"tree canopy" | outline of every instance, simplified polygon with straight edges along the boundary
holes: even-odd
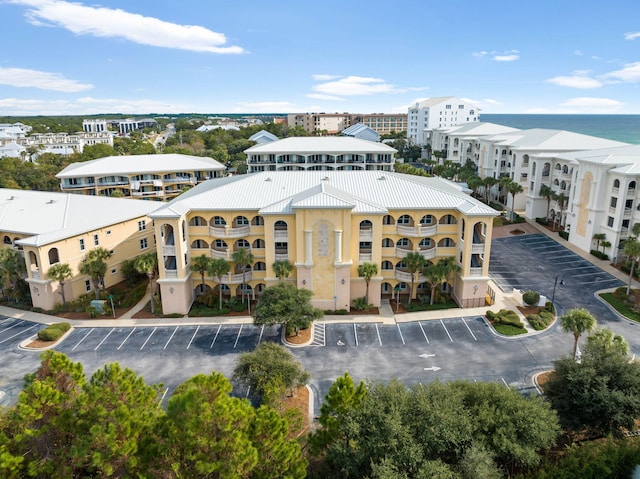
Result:
[[[289,335],[299,330],[308,328],[313,321],[322,317],[322,311],[312,306],[310,301],[313,294],[310,290],[296,288],[295,286],[284,283],[279,283],[265,289],[258,299],[253,316],[255,325],[267,325],[282,324]]]

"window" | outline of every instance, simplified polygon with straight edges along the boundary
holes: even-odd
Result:
[[[388,238],[384,238],[382,241],[382,247],[385,248],[393,247],[394,245],[394,243],[392,239]]]
[[[238,226],[246,226],[250,224],[248,219],[246,217],[242,216],[239,216],[235,218],[235,224]]]
[[[216,239],[214,242],[215,248],[218,249],[227,249],[228,246],[227,245],[225,241],[220,239]]]
[[[381,265],[381,269],[384,270],[393,270],[393,264],[389,261],[383,261]]]
[[[111,230],[106,230],[106,235],[109,236],[111,235]]]
[[[616,179],[613,184],[614,189],[615,188],[619,188],[620,184],[620,181],[617,179]]]
[[[98,234],[94,234],[93,236],[94,244],[95,246],[99,246],[99,238]]]
[[[117,273],[117,269],[116,268],[112,268],[114,269],[111,269],[111,274],[113,275]]]
[[[614,222],[614,218],[609,216],[608,219],[607,223],[608,227],[613,227]]]
[[[147,238],[143,238],[141,239],[140,240],[140,249],[143,250],[148,248],[148,240]]]
[[[610,203],[610,207],[615,208],[617,205],[617,198],[615,197],[611,197]]]
[[[141,220],[139,221],[138,222],[138,229],[139,231],[143,231],[146,230],[146,220]]]
[[[55,248],[51,248],[48,252],[48,256],[49,262],[52,265],[60,262],[59,257],[58,249],[54,247]]]
[[[85,249],[85,240],[83,239],[79,239],[79,243],[80,251],[84,251]]]
[[[443,238],[438,244],[438,246],[443,247],[455,247],[455,241],[451,238]]]
[[[630,220],[623,220],[622,223],[622,228],[624,229],[628,229],[630,224]]]
[[[401,239],[397,241],[396,246],[401,247],[409,247],[410,245],[410,240],[407,238],[401,238]]]
[[[89,280],[85,280],[85,290],[86,292],[90,292],[91,290],[91,281]]]
[[[226,223],[225,219],[219,216],[215,216],[213,219],[213,222],[214,226],[222,226],[226,225]]]
[[[403,215],[399,217],[397,222],[399,226],[400,225],[410,225],[412,221],[411,217],[408,215]]]
[[[383,225],[394,225],[395,223],[394,219],[393,217],[389,215],[385,215],[383,218]]]

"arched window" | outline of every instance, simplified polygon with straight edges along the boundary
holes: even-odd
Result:
[[[553,184],[554,186],[558,186],[559,185],[559,181],[558,179],[554,179]]]
[[[360,230],[371,230],[373,226],[372,222],[369,220],[362,220],[364,221],[360,222]]]
[[[228,247],[227,243],[223,240],[219,239],[217,239],[213,242],[213,246],[215,249],[222,250],[226,250]]]
[[[399,225],[412,225],[413,223],[413,219],[408,215],[403,215],[398,218],[397,223]]]
[[[630,190],[634,190],[636,187],[636,183],[635,181],[631,181],[629,184],[628,189]]]
[[[256,271],[266,271],[266,263],[264,262],[256,262],[253,267],[253,270]]]
[[[435,220],[434,216],[429,214],[430,215],[426,215],[421,218],[420,223],[422,225],[430,225],[435,224]]]
[[[248,219],[244,216],[238,216],[234,218],[233,223],[233,227],[247,226],[250,224]]]
[[[407,264],[402,260],[397,263],[396,262],[395,268],[398,269],[405,269],[407,268]]]
[[[439,222],[441,224],[457,224],[457,220],[456,219],[453,215],[449,214],[447,214],[442,217]]]
[[[555,166],[555,170],[559,170],[557,171],[561,170],[561,166],[560,164],[556,164]]]
[[[251,223],[254,226],[263,226],[264,224],[264,220],[262,216],[256,216],[252,218]]]
[[[568,174],[569,170],[568,171],[568,167],[567,165],[563,165],[562,169],[562,173],[564,174]]]
[[[236,251],[240,249],[241,248],[250,249],[250,244],[247,240],[243,239],[238,239],[240,240],[237,240],[234,246],[234,251]]]
[[[59,263],[59,254],[58,249],[54,247],[54,248],[49,249],[48,253],[48,257],[50,265],[54,264]]]
[[[287,223],[285,221],[279,220],[274,223],[274,230],[279,231],[287,231],[288,227]]]
[[[615,179],[613,184],[613,188],[619,188],[620,186],[620,181],[617,179]]]
[[[392,239],[388,238],[384,238],[382,241],[382,247],[385,248],[394,247],[394,243]]]
[[[394,225],[395,223],[395,222],[394,218],[390,215],[385,215],[383,218],[383,225]]]
[[[264,249],[265,247],[265,241],[261,239],[257,239],[253,242],[252,247],[253,248],[260,249]]]
[[[12,241],[10,237],[5,235],[3,239],[3,243],[8,245],[12,245]]]
[[[434,242],[429,238],[424,238],[420,241],[419,245],[420,249],[426,249],[430,248],[434,246]]]
[[[449,237],[441,239],[438,243],[438,247],[454,247],[456,246],[455,241],[451,238],[447,238]]]
[[[223,217],[219,216],[214,216],[214,218],[212,220],[212,226],[224,226],[226,225],[226,221]]]
[[[411,246],[411,240],[410,240],[407,238],[402,238],[397,241],[396,246],[406,248]]]
[[[191,245],[191,248],[200,249],[205,249],[209,247],[208,243],[206,241],[199,239],[194,241],[193,241]]]
[[[386,261],[386,260],[382,262],[381,267],[382,270],[393,270],[394,268],[393,264],[389,261]]]
[[[207,226],[207,222],[206,221],[203,217],[199,216],[194,216],[196,217],[191,218],[189,222],[190,227],[191,226]]]

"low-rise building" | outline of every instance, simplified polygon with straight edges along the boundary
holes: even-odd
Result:
[[[364,140],[375,142],[380,142],[380,134],[374,130],[367,126],[362,123],[357,123],[347,128],[341,132],[341,136],[347,136]]]

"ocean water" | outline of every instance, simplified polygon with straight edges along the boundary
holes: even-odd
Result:
[[[483,114],[479,119],[484,122],[489,122],[521,129],[542,128],[564,130],[635,144],[640,144],[640,115],[578,115],[542,114]]]

